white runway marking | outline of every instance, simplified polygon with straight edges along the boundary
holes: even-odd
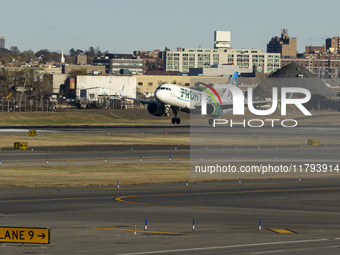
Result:
[[[315,242],[319,242],[335,240],[339,240],[340,238],[331,238],[333,239],[323,238],[325,239],[321,239],[301,240],[294,241],[276,242],[261,243],[247,244],[234,245],[224,246],[206,247],[196,248],[178,249],[170,250],[150,251],[144,252],[130,253],[118,254],[121,255],[133,255],[152,254],[169,253],[182,252],[203,251],[213,250],[218,249],[239,248],[246,247],[252,247],[268,245],[289,244],[306,243]]]

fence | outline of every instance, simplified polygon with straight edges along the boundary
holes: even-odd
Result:
[[[51,111],[55,111],[56,107],[54,102],[50,102],[49,100],[36,100],[38,101],[32,100],[23,100],[21,104],[20,103],[15,101],[16,100],[7,100],[1,99],[0,111],[5,112],[23,112],[44,111],[48,112]]]

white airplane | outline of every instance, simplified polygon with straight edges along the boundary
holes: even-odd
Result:
[[[180,118],[177,117],[179,111],[190,113],[197,113],[201,114],[202,98],[203,92],[206,96],[207,110],[207,115],[213,117],[217,117],[221,115],[232,111],[232,94],[227,89],[221,97],[212,86],[203,83],[199,83],[205,86],[204,88],[200,87],[194,88],[187,88],[174,84],[166,83],[160,85],[154,92],[155,101],[124,97],[123,95],[124,89],[124,85],[121,94],[121,98],[133,100],[141,102],[143,104],[148,104],[147,109],[151,115],[160,116],[169,116],[169,109],[172,109],[173,113],[175,116],[172,120],[172,124],[180,124]],[[237,86],[238,72],[235,71],[231,79],[229,84]],[[209,124],[212,124],[213,119],[209,119]]]

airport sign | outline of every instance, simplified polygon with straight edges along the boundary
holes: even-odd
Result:
[[[29,136],[36,136],[37,135],[36,130],[29,130]]]
[[[50,242],[50,229],[48,228],[37,228],[15,227],[0,227],[0,243],[26,243],[45,244],[49,244]]]

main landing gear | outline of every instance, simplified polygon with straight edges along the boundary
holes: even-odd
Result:
[[[172,118],[172,124],[180,124],[180,118]]]
[[[180,124],[180,120],[181,122],[180,118],[177,117],[178,111],[178,109],[172,109],[175,116],[176,117],[172,118],[172,124]]]

